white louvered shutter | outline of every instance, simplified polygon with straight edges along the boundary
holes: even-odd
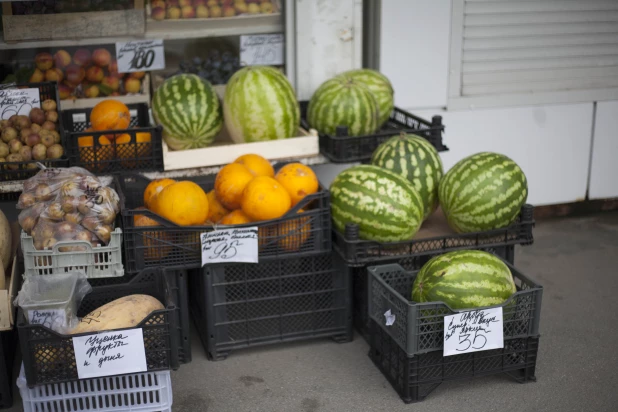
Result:
[[[605,100],[618,99],[618,0],[453,0],[449,89],[449,106],[454,108]]]

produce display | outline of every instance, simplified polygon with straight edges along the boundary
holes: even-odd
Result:
[[[378,123],[378,127],[380,127],[389,119],[390,115],[394,108],[394,90],[388,78],[378,71],[369,69],[354,69],[342,73],[341,76],[346,77],[350,77],[364,86],[372,93],[378,104],[379,112]]]
[[[17,206],[21,211],[18,218],[21,228],[29,235],[33,237],[34,247],[39,250],[50,249],[59,242],[67,240],[77,240],[90,243],[94,247],[108,244],[111,238],[117,213],[119,213],[119,197],[115,190],[107,186],[100,180],[84,169],[75,167],[64,169],[45,169],[24,182],[24,189],[18,200]],[[81,246],[65,246],[58,248],[61,252],[86,250]]]
[[[441,160],[437,151],[426,139],[418,136],[402,133],[398,136],[394,136],[380,145],[374,152],[371,160],[371,164],[397,173],[410,181],[423,199],[425,219],[436,210],[438,203],[438,186],[444,172]]]
[[[163,137],[168,146],[173,150],[185,150],[206,147],[211,144],[223,125],[223,120],[218,96],[209,82],[194,74],[181,74],[169,78],[155,91],[152,102],[152,110],[156,121],[163,126]]]
[[[38,161],[61,158],[64,154],[60,133],[58,129],[58,120],[59,116],[55,101],[50,99],[42,102],[40,108],[32,108],[28,115],[13,115],[8,119],[0,120],[1,139],[0,144],[0,162],[32,162],[25,165],[26,169],[36,169],[37,167],[33,160]],[[5,166],[9,170],[20,170],[20,164],[10,164]]]
[[[501,154],[488,152],[481,152],[465,158],[453,166],[444,176],[440,182],[439,195],[440,204],[451,227],[458,232],[470,232],[491,230],[508,226],[515,221],[521,208],[527,199],[528,189],[526,176],[518,165],[511,159]]]
[[[399,175],[388,170],[372,165],[359,165],[350,168],[342,172],[335,178],[330,187],[331,197],[331,213],[334,226],[337,230],[344,232],[346,223],[358,224],[359,234],[360,239],[388,242],[400,241],[412,238],[421,226],[424,212],[423,200],[411,182]]]
[[[271,0],[167,0],[151,0],[151,18],[155,20],[161,20],[168,19],[173,20],[180,19],[233,17],[239,15],[270,14],[279,11]]]
[[[235,73],[228,82],[225,93],[223,105],[224,118],[227,129],[233,141],[237,143],[264,141],[282,139],[297,136],[300,123],[300,108],[293,88],[286,77],[280,70],[266,66],[247,66]]]
[[[218,48],[211,48],[206,54],[204,58],[197,56],[179,63],[179,70],[172,75],[183,74],[194,74],[199,76],[203,79],[215,85],[227,83],[234,73],[241,68],[238,53],[234,53],[230,50],[221,50]]]
[[[430,259],[419,271],[413,285],[412,292],[412,300],[416,302],[443,302],[453,309],[468,309],[484,307],[502,304],[517,290],[510,270],[507,265],[494,255],[483,251],[469,250],[463,250],[443,254]]]

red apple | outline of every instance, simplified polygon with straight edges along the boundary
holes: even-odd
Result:
[[[195,11],[193,7],[191,6],[183,6],[181,10],[181,14],[182,18],[186,19],[191,18],[195,18]]]
[[[176,7],[169,7],[167,10],[167,12],[166,17],[169,19],[179,19],[181,15],[181,11],[180,8]]]
[[[102,81],[105,74],[103,70],[100,67],[96,66],[90,66],[86,71],[86,79],[90,82],[94,83],[98,83]]]
[[[108,67],[108,71],[110,75],[118,75],[118,67],[117,60],[113,59],[109,65]]]
[[[71,62],[71,55],[65,50],[58,50],[54,55],[54,63],[56,68],[58,68],[62,69],[69,65]]]
[[[166,8],[168,8],[175,7],[180,8],[179,1],[177,0],[166,0]]]
[[[73,92],[73,89],[68,86],[64,84],[60,84],[58,85],[59,97],[63,100],[69,98]]]
[[[66,81],[73,85],[78,85],[84,80],[85,76],[85,72],[84,68],[76,64],[70,64],[65,70],[65,75]]]
[[[202,6],[206,5],[207,1],[205,0],[193,0],[193,6],[197,8],[198,6]]]
[[[111,54],[108,50],[103,48],[99,48],[94,51],[92,55],[92,60],[94,64],[100,67],[105,67],[109,65],[112,59]]]
[[[114,76],[105,76],[102,81],[101,84],[109,88],[113,91],[117,91],[119,89],[120,83],[119,78]]]
[[[223,8],[223,16],[226,17],[233,17],[236,15],[236,11],[234,7],[228,6]]]
[[[161,7],[155,7],[152,9],[151,16],[154,20],[159,20],[157,21],[164,20],[166,16],[166,13],[165,8]]]
[[[50,53],[44,52],[40,53],[38,53],[35,57],[35,61],[37,68],[43,72],[53,67],[53,57]]]
[[[209,8],[211,18],[212,17],[221,17],[222,15],[222,11],[221,7],[217,6],[213,6]]]
[[[34,83],[38,83],[44,81],[44,73],[38,68],[36,68],[32,74],[29,80],[29,82]]]
[[[221,7],[223,8],[227,7],[231,7],[233,6],[235,1],[233,0],[222,0],[221,3]]]
[[[163,0],[152,0],[151,3],[151,8],[161,8],[165,9],[166,5],[165,1]]]
[[[89,65],[91,60],[91,54],[89,50],[84,48],[77,49],[73,56],[73,62],[78,65],[83,67]]]
[[[206,18],[210,17],[210,13],[208,7],[207,7],[203,5],[198,5],[196,8],[196,17],[199,18]]]
[[[53,82],[53,81],[57,82],[61,82],[63,80],[64,74],[61,69],[55,68],[50,68],[52,69],[48,69],[45,73],[45,80],[48,81]]]
[[[192,6],[191,1],[192,0],[179,0],[178,3],[181,8],[184,7],[188,6]]]
[[[141,79],[145,76],[145,72],[143,71],[139,71],[137,72],[131,72],[129,75],[129,77],[137,79]]]
[[[207,6],[210,7],[218,6],[219,4],[220,3],[216,0],[207,0]]]
[[[126,78],[124,82],[124,88],[126,93],[139,93],[141,88],[141,84],[140,80],[133,78]]]
[[[93,84],[84,89],[84,95],[89,98],[94,98],[98,97],[100,92],[98,86]]]

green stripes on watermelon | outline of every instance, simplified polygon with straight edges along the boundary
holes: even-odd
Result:
[[[225,123],[232,140],[237,143],[275,140],[298,136],[300,121],[300,108],[294,90],[285,75],[278,69],[266,66],[248,66],[236,72],[227,83],[223,104]]]
[[[308,106],[307,119],[311,127],[315,128],[319,132],[334,135],[338,126],[347,126],[349,137],[374,133],[379,127],[378,121],[379,115],[379,110],[377,102],[371,92],[357,81],[347,76],[340,75],[323,83],[315,92],[311,98]]]
[[[412,300],[416,302],[443,302],[453,309],[465,309],[499,305],[505,302],[516,290],[512,275],[507,265],[497,257],[484,251],[468,250],[450,252],[434,257],[427,262],[418,273],[413,285]]]
[[[362,84],[372,93],[378,104],[379,109],[378,128],[382,126],[389,118],[394,108],[394,91],[392,85],[387,77],[377,71],[369,69],[354,69],[342,73],[343,76],[351,77]]]
[[[359,225],[359,238],[364,239],[385,242],[408,240],[414,236],[422,223],[423,211],[423,205],[420,196],[409,181],[394,173],[373,165],[358,165],[345,170],[336,177],[330,186],[331,200],[331,211],[333,223],[336,229],[344,233],[346,223],[353,223]]]
[[[374,152],[371,160],[371,164],[387,169],[405,178],[411,182],[419,193],[423,201],[425,219],[436,210],[438,203],[438,186],[443,174],[443,165],[436,149],[424,138],[411,134],[402,133],[382,143]]]
[[[209,82],[193,74],[180,74],[167,79],[163,83],[154,93],[152,103],[153,116],[157,122],[163,126],[163,136],[168,146],[173,150],[185,150],[205,147],[211,144],[223,125],[223,120],[219,100],[213,88]]]
[[[440,183],[438,192],[440,204],[451,227],[458,232],[467,232],[484,231],[506,227],[515,221],[528,195],[527,179],[521,168],[511,159],[501,154],[486,152],[481,152],[465,158],[458,162],[445,174]]]

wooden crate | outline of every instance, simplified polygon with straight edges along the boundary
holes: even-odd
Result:
[[[128,10],[121,10],[89,12],[30,15],[12,15],[11,2],[4,2],[2,6],[3,14],[2,18],[4,37],[4,41],[11,42],[41,40],[75,39],[125,36],[130,35],[142,35],[146,32],[144,0],[134,0],[134,9]]]
[[[86,108],[91,108],[103,100],[114,99],[123,102],[124,104],[143,103],[150,105],[150,101],[151,97],[150,92],[150,75],[147,73],[142,80],[142,84],[141,93],[137,94],[131,94],[119,96],[106,96],[94,98],[88,98],[68,99],[60,100],[60,105],[62,110]]]

